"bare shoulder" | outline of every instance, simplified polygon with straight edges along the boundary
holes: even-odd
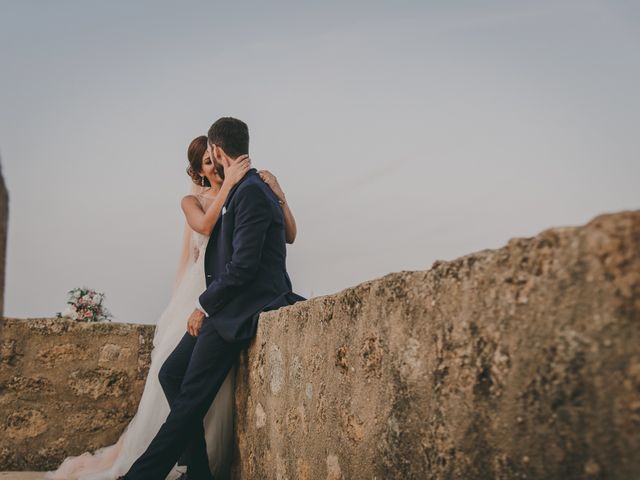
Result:
[[[195,205],[201,208],[201,206],[200,202],[196,196],[191,194],[184,196],[181,201],[181,205],[183,209],[186,208],[190,207],[191,205]]]

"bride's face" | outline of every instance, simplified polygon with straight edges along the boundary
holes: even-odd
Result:
[[[210,149],[207,149],[203,155],[202,164],[202,172],[209,180],[212,186],[218,186],[218,187],[222,185],[223,180],[218,174],[215,166],[210,155]]]

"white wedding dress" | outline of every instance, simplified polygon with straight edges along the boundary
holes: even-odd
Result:
[[[186,332],[187,319],[193,311],[196,300],[206,288],[204,269],[204,255],[209,237],[189,229],[190,237],[187,261],[170,301],[158,320],[155,331],[149,371],[137,411],[115,444],[97,449],[93,454],[86,452],[80,455],[65,458],[57,470],[47,472],[44,478],[54,480],[113,480],[126,473],[134,462],[146,449],[168,416],[170,409],[158,379],[158,372],[164,361],[173,350]],[[204,419],[205,436],[211,473],[217,478],[227,478],[233,442],[233,393],[236,367],[234,365],[224,381]],[[175,466],[166,478],[173,480],[186,470],[186,466]],[[204,209],[207,197],[198,196]]]

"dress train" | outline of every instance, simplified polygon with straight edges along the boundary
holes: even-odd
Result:
[[[191,246],[197,258],[186,269],[168,305],[159,318],[154,335],[150,367],[137,411],[115,444],[100,448],[93,453],[85,452],[80,455],[65,458],[57,469],[46,473],[45,478],[49,480],[113,480],[126,473],[138,457],[145,451],[169,413],[170,409],[158,378],[158,372],[164,361],[176,346],[186,331],[186,321],[193,311],[196,299],[206,288],[204,273],[204,253],[209,237],[192,231]],[[228,478],[233,440],[233,392],[236,366],[230,371],[203,420],[211,473],[217,478]],[[176,479],[187,467],[175,465],[166,480]]]

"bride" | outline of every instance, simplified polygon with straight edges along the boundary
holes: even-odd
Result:
[[[206,288],[203,260],[208,239],[230,191],[250,169],[250,158],[246,155],[228,170],[223,180],[218,174],[207,150],[207,136],[199,136],[192,141],[188,149],[189,165],[186,169],[194,184],[191,193],[182,199],[181,205],[186,218],[181,259],[178,266],[176,280],[170,301],[158,320],[155,330],[149,370],[137,411],[115,444],[97,449],[93,454],[86,452],[78,456],[67,457],[55,471],[46,472],[45,478],[52,480],[112,480],[126,473],[134,462],[145,450],[169,414],[169,406],[158,379],[159,369],[185,333],[187,320],[199,296]],[[215,478],[228,478],[233,447],[233,398],[235,366],[230,371],[203,420],[210,469]],[[287,243],[293,243],[296,235],[296,224],[276,177],[265,170],[258,173],[274,192],[281,202],[285,221]],[[185,462],[179,460],[166,479],[174,479],[183,474]]]

